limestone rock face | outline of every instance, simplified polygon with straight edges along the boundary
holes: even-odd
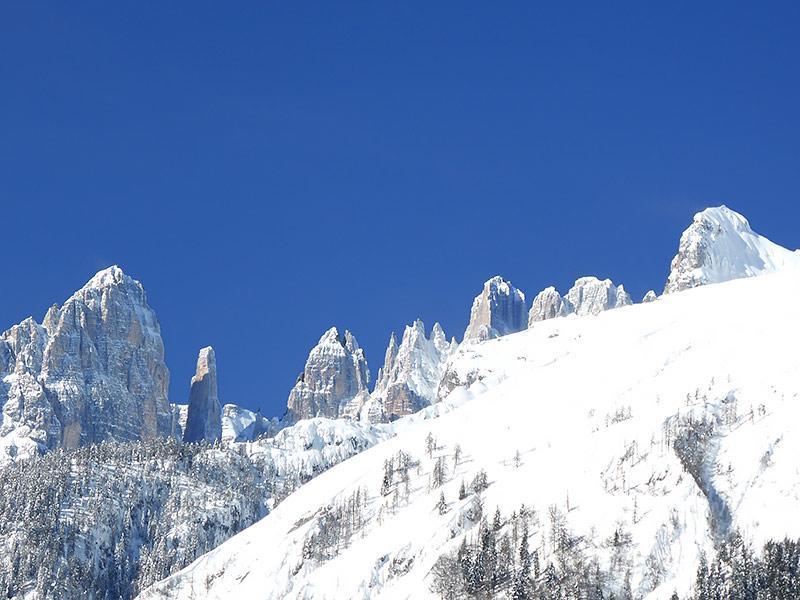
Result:
[[[596,277],[582,277],[577,280],[572,288],[566,293],[565,300],[570,308],[569,312],[578,316],[591,315],[596,315],[603,311],[632,304],[631,299],[622,285],[615,287],[610,279],[601,280]]]
[[[534,299],[532,306],[529,312],[528,321],[529,328],[536,322],[568,315],[568,308],[562,297],[554,287],[551,286],[541,291]]]
[[[343,338],[333,326],[320,339],[309,355],[304,369],[290,393],[287,404],[288,409],[287,418],[289,422],[318,416],[332,418],[336,418],[345,414],[345,407],[353,404],[358,397],[364,400],[368,397],[369,373],[367,362],[363,352],[354,336],[347,330]]]
[[[693,222],[681,235],[678,252],[671,262],[671,270],[664,290],[665,294],[684,290],[702,285],[717,283],[739,278],[755,276],[777,270],[790,263],[799,264],[800,255],[776,244],[754,232],[745,217],[724,206],[705,209],[694,216]]]
[[[61,424],[56,417],[54,410],[39,379],[47,336],[47,331],[30,317],[14,326],[0,336],[0,371],[2,375],[0,382],[0,399],[3,403],[2,420],[0,427],[0,464],[11,459],[28,456],[34,453],[57,447],[61,436]]]
[[[413,324],[406,327],[399,347],[393,332],[390,338],[383,367],[379,371],[374,391],[360,412],[359,418],[373,422],[391,421],[415,412],[435,402],[437,398],[437,390],[447,361],[457,348],[455,340],[448,342],[441,326],[437,323],[433,326],[430,336],[426,336],[424,323],[417,319]]]
[[[528,326],[532,327],[536,322],[558,317],[562,317],[574,314],[578,316],[596,315],[604,311],[632,304],[631,298],[622,285],[615,286],[610,279],[601,280],[591,276],[577,279],[571,289],[562,297],[554,287],[547,287],[535,297],[529,315]]]
[[[222,438],[222,411],[218,397],[216,360],[213,348],[209,346],[200,350],[197,362],[196,372],[191,381],[187,418],[183,436],[184,442],[216,441]]]
[[[486,282],[481,293],[474,300],[471,310],[470,321],[464,335],[464,341],[481,341],[498,337],[523,330],[527,325],[527,311],[524,293],[517,289],[509,282],[499,276],[495,276]]]
[[[0,336],[0,399],[3,403],[3,423],[0,429],[0,452],[14,453],[21,437],[41,451],[62,446],[70,448],[105,440],[136,440],[171,434],[172,416],[167,397],[169,372],[164,362],[164,350],[157,317],[148,304],[142,285],[115,266],[99,272],[60,307],[49,308],[41,326],[29,318]]]

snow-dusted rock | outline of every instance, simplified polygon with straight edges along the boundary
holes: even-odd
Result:
[[[259,410],[255,412],[234,404],[224,404],[222,414],[222,440],[241,442],[255,440],[264,435],[272,435],[280,429],[277,419],[266,419]]]
[[[27,456],[56,446],[60,440],[61,426],[38,378],[41,367],[47,336],[46,330],[29,317],[0,336],[0,369],[4,375],[0,387],[0,398],[5,399],[0,427],[0,463],[10,459]]]
[[[574,314],[578,316],[591,315],[596,315],[604,311],[632,304],[631,298],[622,285],[615,286],[610,279],[601,280],[596,277],[590,276],[577,279],[571,288],[563,298],[553,286],[546,288],[535,297],[529,314],[528,326],[532,327],[534,323],[558,317]]]
[[[172,436],[179,440],[183,440],[183,433],[185,429],[188,416],[188,404],[175,404],[171,403],[170,405],[172,413],[172,426],[171,428]]]
[[[734,279],[754,276],[777,270],[787,264],[800,262],[798,254],[776,244],[754,232],[744,216],[724,206],[705,209],[694,216],[693,222],[681,235],[678,252],[671,262],[672,267],[663,293],[670,293],[707,284],[718,283]]]
[[[191,381],[187,418],[183,438],[185,442],[214,441],[221,439],[222,433],[222,411],[218,397],[216,359],[214,349],[209,346],[200,350],[197,362],[196,372]]]
[[[569,312],[563,298],[553,286],[550,286],[541,291],[534,299],[532,306],[529,312],[528,322],[529,328],[533,323],[557,317],[566,316]]]
[[[399,347],[393,332],[386,352],[384,365],[379,371],[375,388],[360,414],[361,419],[374,422],[389,421],[415,412],[436,401],[438,387],[447,360],[457,348],[455,341],[448,342],[441,327],[437,322],[432,328],[430,337],[426,337],[424,322],[418,320],[406,327]]]
[[[565,301],[569,307],[568,312],[578,316],[595,315],[607,310],[632,304],[631,298],[621,285],[615,287],[610,279],[601,280],[596,277],[590,276],[579,278],[565,296]]]
[[[523,292],[517,289],[508,281],[499,276],[495,276],[485,282],[482,292],[474,299],[471,311],[469,324],[464,335],[464,340],[481,341],[498,337],[523,330],[527,325],[527,313],[525,297]]]
[[[642,303],[647,303],[655,301],[658,298],[654,290],[649,290],[644,296],[642,300]]]
[[[24,438],[34,443],[38,449],[51,449],[59,446],[70,447],[106,440],[136,440],[171,434],[172,412],[167,399],[169,373],[164,361],[164,351],[158,321],[154,312],[148,305],[142,285],[115,266],[99,272],[60,307],[50,307],[41,326],[29,319],[7,331],[0,340],[1,397],[3,404],[3,424],[0,430],[0,451],[7,446],[5,438],[13,431],[16,439]]]
[[[348,331],[341,337],[336,327],[331,327],[320,339],[317,345],[311,350],[304,369],[290,393],[287,404],[287,421],[291,422],[297,420],[321,416],[334,418],[344,415],[345,407],[359,399],[365,401],[368,396],[369,372],[365,355],[354,336]]]

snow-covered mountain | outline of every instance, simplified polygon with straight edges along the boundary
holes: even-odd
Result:
[[[291,392],[288,399],[286,420],[291,423],[301,419],[316,417],[336,418],[345,414],[348,403],[355,403],[358,407],[365,401],[369,393],[368,387],[370,374],[365,356],[354,335],[347,330],[342,337],[335,326],[324,333],[317,344],[310,352],[304,368]]]
[[[499,276],[495,276],[485,282],[481,293],[474,299],[471,310],[469,323],[463,337],[464,341],[482,341],[520,331],[527,326],[525,293],[513,286],[510,282]]]
[[[222,440],[227,441],[253,441],[264,435],[273,435],[281,428],[277,418],[268,419],[262,415],[260,411],[253,411],[234,404],[225,404],[222,408]]]
[[[777,270],[786,265],[800,262],[800,255],[776,244],[754,232],[745,217],[723,205],[719,207],[709,208],[695,215],[692,225],[682,233],[678,252],[671,264],[671,270],[663,293],[670,293],[702,285],[758,275]]]
[[[60,307],[51,306],[40,325],[30,318],[0,335],[0,401],[4,404],[0,430],[0,462],[59,447],[73,448],[84,444],[108,440],[129,441],[169,435],[173,416],[167,398],[169,372],[164,362],[164,350],[157,317],[148,304],[142,285],[115,266],[99,272]]]
[[[424,323],[418,319],[412,325],[406,326],[399,347],[392,332],[385,356],[384,364],[378,373],[375,388],[366,402],[357,412],[360,419],[375,422],[391,421],[414,412],[437,401],[437,392],[447,360],[453,355],[458,346],[454,339],[448,342],[440,323],[435,323],[431,331],[430,336],[426,336]]]
[[[552,318],[566,316],[574,314],[578,316],[595,315],[606,310],[623,307],[632,304],[631,298],[622,285],[615,286],[610,279],[601,280],[593,276],[588,276],[577,279],[571,289],[562,297],[555,288],[551,286],[541,291],[534,299],[528,317],[528,326],[532,327],[536,322]]]
[[[684,235],[669,279],[676,285],[656,301],[564,319],[544,319],[528,330],[461,346],[443,370],[438,402],[387,426],[393,437],[337,465],[297,490],[265,518],[202,557],[182,571],[145,591],[140,598],[338,598],[599,597],[599,593],[650,599],[692,596],[697,582],[734,580],[749,568],[750,585],[773,585],[754,576],[756,565],[791,568],[792,545],[769,549],[762,559],[754,558],[768,540],[800,537],[800,520],[794,518],[800,499],[800,355],[795,350],[800,334],[800,317],[790,299],[800,295],[800,269],[791,253],[755,235],[737,213],[724,208],[701,212]],[[707,230],[708,216],[722,216],[739,227]],[[753,310],[766,297],[776,299],[769,311]]]

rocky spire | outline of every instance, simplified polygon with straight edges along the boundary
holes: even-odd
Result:
[[[365,400],[368,394],[369,372],[366,359],[354,336],[348,331],[341,337],[336,327],[331,327],[320,339],[309,355],[304,369],[290,393],[287,404],[288,409],[287,418],[291,421],[319,416],[334,418],[344,415],[345,407],[358,397]]]
[[[775,244],[754,232],[745,217],[723,205],[719,207],[705,209],[694,216],[693,222],[681,235],[678,252],[671,262],[671,270],[663,293],[671,293],[707,284],[718,283],[738,278],[754,276],[779,269],[787,264],[800,262],[800,255]]]
[[[417,411],[435,401],[437,389],[446,362],[458,346],[447,341],[443,330],[437,322],[432,329],[429,337],[426,336],[424,323],[419,319],[410,325],[406,326],[399,347],[392,333],[386,353],[386,359],[375,388],[368,401],[358,415],[363,419],[375,422],[392,420]]]
[[[495,276],[488,280],[484,285],[482,292],[474,299],[471,311],[469,324],[464,335],[464,341],[480,341],[490,339],[517,332],[526,328],[527,320],[527,313],[524,293],[517,289],[508,281],[499,276]]]
[[[164,350],[157,317],[148,304],[142,285],[114,265],[98,273],[60,307],[49,308],[41,326],[29,319],[7,331],[0,341],[0,374],[10,386],[5,393],[3,412],[14,416],[3,424],[0,439],[13,430],[22,431],[40,448],[71,447],[106,440],[135,440],[170,435],[173,416],[167,398],[169,373],[164,362]]]
[[[385,357],[383,366],[378,371],[374,388],[379,389],[385,386],[389,375],[392,371],[396,357],[397,357],[398,347],[395,334],[393,331],[390,336],[389,344],[385,353]]]
[[[185,442],[215,441],[221,439],[222,429],[222,409],[218,398],[216,361],[214,349],[209,346],[200,350],[196,367],[196,372],[191,381],[186,425],[183,436]]]

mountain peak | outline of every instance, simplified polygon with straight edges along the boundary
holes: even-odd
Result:
[[[669,293],[704,285],[759,275],[777,270],[790,262],[798,261],[797,254],[770,241],[752,230],[748,221],[744,216],[723,205],[705,209],[694,216],[692,224],[681,235],[678,252],[671,262],[671,270],[663,293]]]
[[[132,278],[125,274],[121,268],[116,264],[99,271],[83,286],[82,290],[91,289],[101,289],[121,284],[127,280],[134,281]]]
[[[693,220],[695,223],[702,222],[707,222],[712,223],[722,228],[727,228],[741,232],[752,232],[748,220],[742,215],[723,204],[717,207],[709,207],[695,214]]]
[[[494,338],[523,330],[527,324],[527,309],[524,293],[513,286],[511,282],[500,276],[494,276],[485,282],[482,292],[474,299],[471,311],[470,320],[463,339],[480,341]]]

